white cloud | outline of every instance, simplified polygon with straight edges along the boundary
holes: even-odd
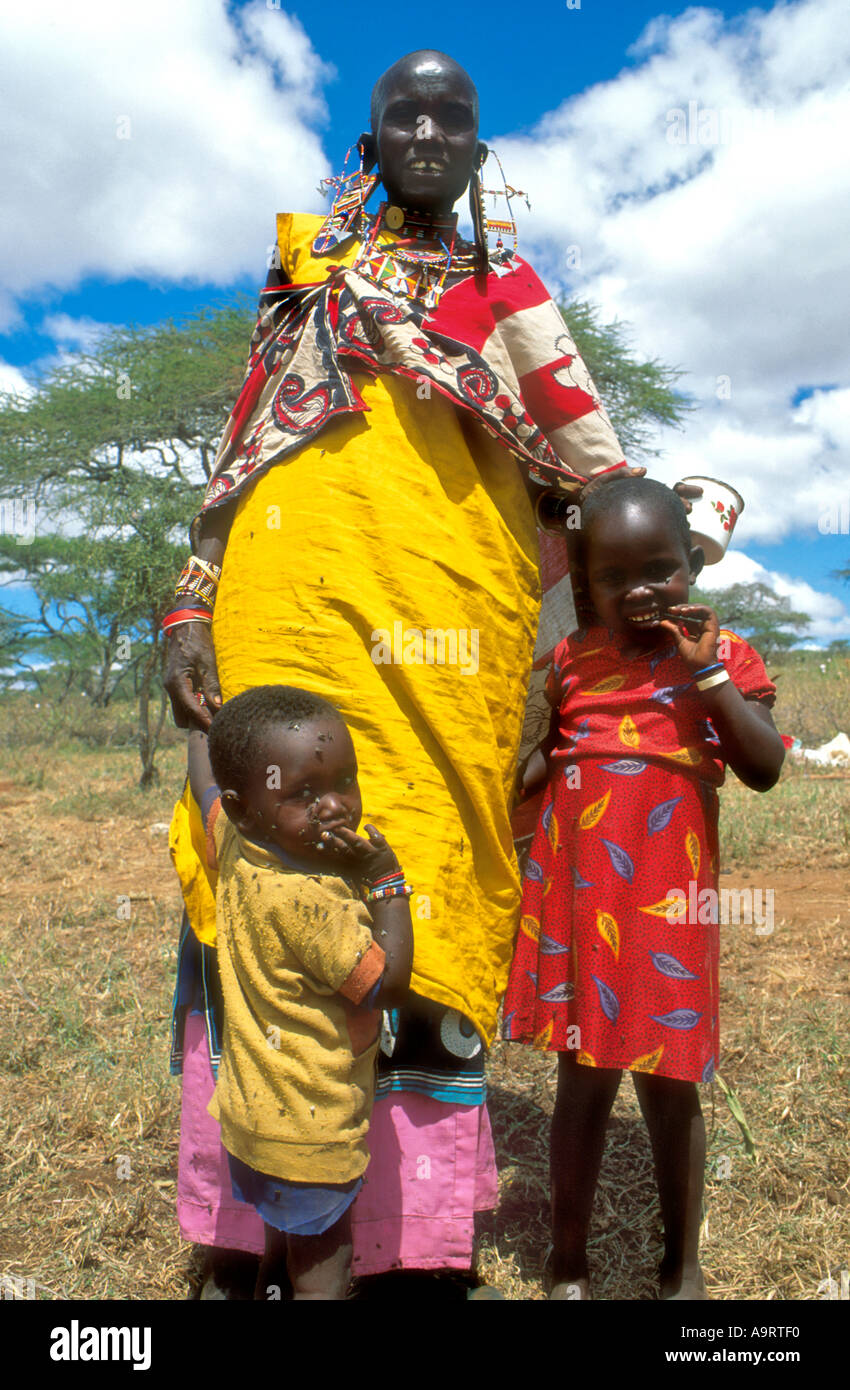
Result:
[[[850,451],[850,387],[839,390],[818,390],[802,401],[792,416],[794,423],[817,431],[825,448],[833,448],[845,452]]]
[[[48,283],[73,288],[85,276],[199,279],[226,284],[245,272],[260,278],[276,207],[317,208],[316,182],[328,170],[314,125],[324,118],[320,84],[330,75],[295,18],[257,1],[235,11],[222,0],[148,0],[141,6],[98,0],[72,7],[63,0],[40,0],[36,5],[5,6],[0,24],[0,82],[6,105],[0,163],[5,206],[0,237],[0,328],[15,322],[14,300]]]
[[[740,528],[743,539],[778,540],[803,527],[811,529],[846,486],[850,469],[848,292],[850,277],[850,11],[845,0],[801,0],[729,19],[705,7],[653,21],[632,53],[633,66],[564,103],[527,136],[492,139],[511,181],[531,191],[532,214],[519,213],[522,248],[550,281],[596,301],[607,318],[621,317],[632,325],[636,350],[686,369],[681,384],[702,407],[687,420],[685,433],[665,432],[666,462],[651,471],[671,481],[688,471],[729,479],[748,503]],[[581,264],[570,273],[563,252],[578,245]],[[795,410],[792,398],[803,387],[816,393]]]
[[[33,388],[22,372],[12,364],[0,360],[0,395],[7,394],[30,396],[33,392]]]
[[[669,484],[689,475],[707,476],[730,482],[742,495],[745,505],[736,530],[736,542],[778,543],[803,530],[816,535],[822,518],[850,494],[847,470],[840,450],[833,447],[822,420],[803,421],[790,416],[787,422],[779,411],[775,424],[757,418],[751,421],[744,412],[726,413],[718,409],[701,413],[690,420],[684,432],[665,430],[660,441],[665,454],[651,466],[652,475]]]
[[[101,337],[111,329],[112,325],[96,321],[87,316],[75,318],[65,313],[56,313],[45,316],[41,326],[41,332],[63,346],[68,345],[86,351],[96,346]]]

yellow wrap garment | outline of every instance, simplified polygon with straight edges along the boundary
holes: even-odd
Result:
[[[489,1041],[508,970],[521,898],[509,820],[514,776],[538,617],[540,592],[537,533],[519,462],[472,418],[437,392],[421,400],[422,386],[401,376],[354,374],[368,411],[331,421],[314,441],[273,467],[242,494],[228,540],[212,631],[224,699],[259,684],[284,683],[311,689],[337,706],[351,729],[358,758],[364,817],[386,834],[414,890],[411,906],[415,933],[414,992],[465,1013]],[[198,888],[200,838],[191,841],[188,800],[174,816],[172,847],[194,929],[203,940],[214,940],[209,902]],[[325,264],[309,256],[321,218],[295,216],[278,219],[282,265],[296,284],[319,280]],[[348,264],[357,245],[333,259]]]

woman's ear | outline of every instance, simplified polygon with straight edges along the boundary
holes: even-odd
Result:
[[[365,132],[360,135],[356,145],[361,155],[364,174],[369,173],[374,167],[377,161],[377,154],[376,143],[374,137],[371,133]]]
[[[691,584],[695,584],[697,578],[704,567],[705,563],[705,556],[702,547],[696,547],[691,550],[689,558],[689,580]]]
[[[476,157],[476,170],[480,171],[487,159],[489,152],[488,146],[483,142],[478,142]]]

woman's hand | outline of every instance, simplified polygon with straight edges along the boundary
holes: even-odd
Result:
[[[666,615],[659,623],[673,635],[679,655],[694,672],[718,663],[717,648],[720,628],[719,620],[714,610],[705,605],[684,604],[672,606],[666,610]]]
[[[171,700],[172,712],[175,723],[179,728],[196,728],[208,733],[214,714],[222,702],[210,625],[200,621],[191,621],[172,628],[169,634],[166,672],[164,684]]]
[[[643,477],[646,473],[646,467],[627,467],[618,468],[591,478],[579,491],[577,499],[579,506],[601,487],[609,483],[623,480],[628,477]]]
[[[692,500],[696,500],[703,496],[703,489],[695,484],[677,482],[673,487],[674,492],[679,496],[685,508],[686,512],[690,513],[692,509]]]
[[[170,697],[175,724],[181,728],[196,728],[208,733],[214,715],[222,702],[210,624],[198,620],[181,624],[170,630],[164,686]],[[196,517],[191,529],[195,557],[221,568],[236,504],[226,503],[215,506]]]
[[[590,479],[580,491],[578,495],[579,505],[602,486],[609,482],[614,482],[627,477],[644,477],[647,470],[643,467],[630,467],[611,471]],[[674,492],[679,496],[688,514],[692,509],[692,501],[700,498],[703,494],[703,489],[695,484],[677,482],[673,487]]]

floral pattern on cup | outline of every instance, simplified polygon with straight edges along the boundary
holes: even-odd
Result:
[[[731,531],[737,519],[737,512],[734,506],[730,504],[727,511],[722,501],[714,501],[712,505],[720,515],[724,530]]]

